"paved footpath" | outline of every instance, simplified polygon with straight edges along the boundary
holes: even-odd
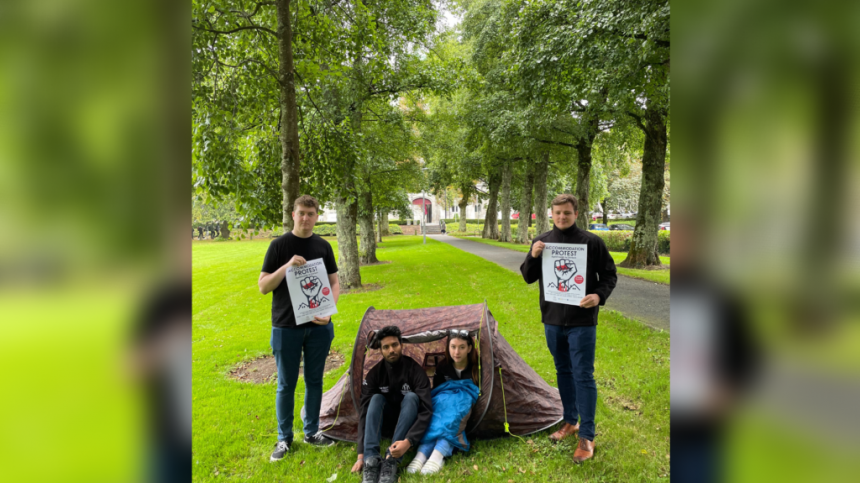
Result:
[[[641,322],[653,328],[668,330],[670,326],[670,287],[666,285],[629,277],[619,274],[617,284],[607,302],[606,307],[619,312],[628,317]],[[427,235],[432,239],[440,241],[495,263],[519,274],[519,268],[525,257],[525,253],[486,244],[445,235]]]

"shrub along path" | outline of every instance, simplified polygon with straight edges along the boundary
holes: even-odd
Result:
[[[662,284],[630,277],[619,274],[617,285],[607,302],[606,307],[620,312],[626,316],[639,321],[653,328],[669,331],[670,325],[670,286]],[[524,253],[479,242],[445,235],[427,235],[430,237],[495,263],[519,274],[519,268],[525,257]]]

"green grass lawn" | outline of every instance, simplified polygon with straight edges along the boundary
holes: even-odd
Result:
[[[193,244],[193,477],[194,481],[245,480],[272,482],[321,481],[337,473],[336,481],[359,482],[361,477],[348,472],[355,460],[355,445],[339,442],[333,448],[317,449],[301,443],[301,410],[304,387],[300,377],[295,422],[296,442],[290,455],[277,464],[267,460],[277,438],[274,383],[258,385],[235,382],[225,375],[236,363],[270,353],[270,295],[260,295],[256,283],[269,240]],[[471,452],[451,458],[439,474],[429,477],[402,474],[402,482],[493,481],[647,481],[669,478],[669,334],[654,331],[613,311],[600,311],[595,374],[599,392],[595,459],[581,466],[574,465],[571,460],[575,442],[549,445],[547,431],[524,438],[532,443],[513,438],[474,442]],[[487,302],[509,344],[546,380],[555,387],[554,364],[545,343],[538,304],[538,285],[525,285],[518,275],[486,260],[433,240],[421,245],[421,237],[399,236],[385,238],[378,251],[378,258],[392,263],[361,268],[362,282],[382,285],[380,290],[343,295],[339,303],[332,349],[346,355],[346,364],[325,376],[326,391],[348,369],[354,340],[361,317],[370,305],[380,309],[403,309]],[[414,455],[414,449],[404,457],[404,468]]]
[[[664,284],[670,284],[670,269],[648,270],[632,269],[617,267],[617,272],[624,275]],[[518,251],[525,253],[529,251],[530,245],[526,245],[511,243],[471,236],[452,235],[460,238]],[[620,263],[627,257],[627,253],[621,252],[610,252],[616,264]],[[670,257],[660,256],[661,262],[666,265],[670,265]]]

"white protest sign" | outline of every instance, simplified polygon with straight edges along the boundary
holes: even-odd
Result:
[[[289,267],[286,272],[286,280],[289,291],[297,326],[311,321],[316,316],[323,317],[336,314],[337,311],[323,258],[308,261],[305,265]]]
[[[586,292],[587,244],[579,244],[546,243],[542,253],[542,266],[544,297],[546,301],[570,305],[579,306],[581,299],[586,296]]]

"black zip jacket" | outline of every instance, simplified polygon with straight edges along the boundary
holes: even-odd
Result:
[[[532,248],[535,242],[554,243],[587,244],[586,294],[597,294],[600,299],[599,305],[604,305],[617,283],[617,277],[615,264],[603,240],[595,234],[579,229],[574,225],[567,229],[561,230],[554,226],[552,230],[536,237],[532,243]],[[540,305],[543,324],[562,326],[596,326],[598,318],[598,306],[586,309],[575,306],[545,301],[542,273],[542,254],[537,258],[532,257],[530,250],[520,268],[523,277],[529,285],[540,280]]]
[[[419,406],[416,420],[408,431],[406,437],[410,442],[412,447],[417,448],[430,422],[432,414],[432,403],[430,381],[424,369],[416,362],[408,356],[403,355],[396,363],[390,364],[384,359],[371,368],[362,384],[362,393],[360,403],[360,419],[358,427],[358,437],[357,452],[363,455],[364,447],[364,433],[367,413],[372,395],[381,394],[386,398],[386,412],[395,410],[399,412],[400,407],[406,393],[413,392],[419,396]]]
[[[453,364],[446,361],[437,366],[433,381],[433,388],[438,387],[448,381],[453,380],[471,379],[473,367],[472,363],[469,361],[466,368],[462,371],[460,375],[458,376]]]

